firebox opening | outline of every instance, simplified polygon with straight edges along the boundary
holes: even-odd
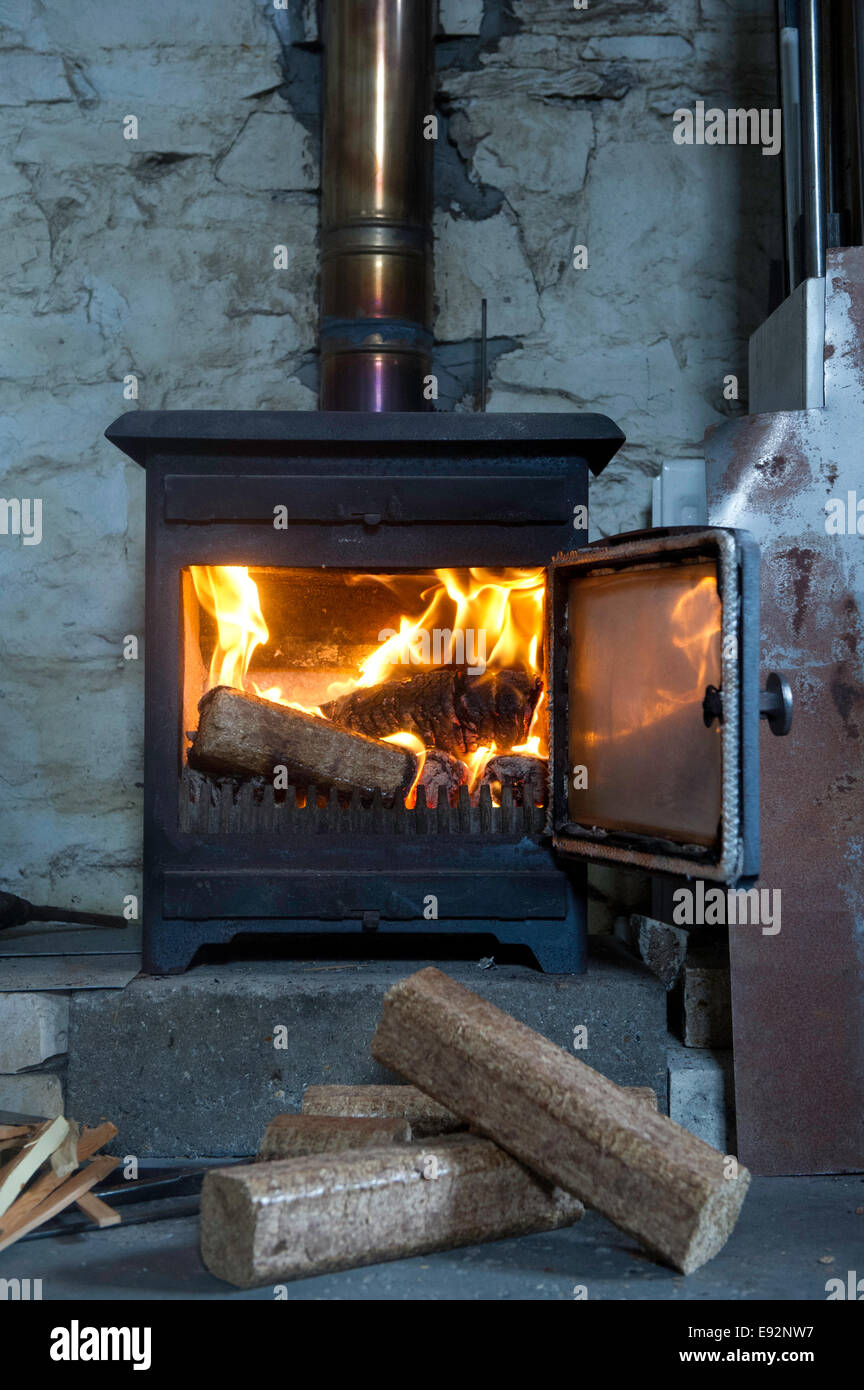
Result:
[[[303,807],[313,786],[319,805],[348,804],[353,795],[367,805],[377,792],[386,806],[399,800],[413,810],[419,797],[432,809],[443,795],[454,809],[462,801],[543,807],[547,788],[547,728],[543,645],[546,572],[541,568],[474,568],[364,573],[349,570],[193,565],[181,571],[182,685],[181,767],[243,778],[271,778],[273,786]],[[216,758],[204,724],[202,698],[217,690],[227,708],[266,721],[268,746],[280,738],[278,721],[292,710],[290,740],[296,752],[268,765],[266,748],[253,748],[257,734],[245,731],[226,752],[223,739]],[[226,702],[224,687],[241,698]]]

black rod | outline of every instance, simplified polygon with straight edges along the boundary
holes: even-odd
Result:
[[[853,89],[852,94],[856,174],[852,212],[854,244],[864,244],[864,0],[852,0]]]
[[[481,331],[480,354],[480,410],[485,413],[487,401],[487,379],[488,375],[487,352],[487,301],[484,297],[481,301]]]
[[[800,94],[800,61],[797,5],[791,5],[788,0],[778,0],[778,33],[779,83],[782,112],[783,186],[787,292],[791,292],[801,280],[800,256],[801,182],[801,117]]]
[[[825,179],[823,144],[821,52],[820,40],[821,0],[802,0],[800,11],[800,50],[801,72],[803,233],[802,264],[801,269],[803,278],[824,277],[825,271],[826,222]]]

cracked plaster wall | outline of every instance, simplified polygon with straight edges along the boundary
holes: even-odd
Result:
[[[277,13],[270,0],[74,0],[0,0],[0,205],[2,258],[0,391],[0,495],[43,499],[42,544],[0,535],[2,811],[1,885],[29,896],[115,912],[140,881],[143,662],[122,659],[123,638],[143,625],[143,476],[101,437],[104,427],[125,408],[123,378],[136,374],[139,408],[315,408],[319,54],[314,3],[296,0]],[[744,373],[746,338],[767,311],[768,266],[779,236],[779,168],[754,149],[678,148],[671,140],[671,111],[699,99],[725,106],[775,105],[771,0],[595,0],[580,12],[561,0],[442,0],[436,169],[437,358],[442,408],[474,408],[480,299],[489,299],[490,410],[600,410],[612,416],[629,436],[623,455],[592,488],[594,535],[628,529],[646,520],[651,474],[664,456],[699,450],[704,428],[745,405],[723,400],[723,376]],[[571,269],[572,247],[588,245],[589,269]],[[288,269],[273,270],[273,246],[290,247]],[[128,114],[138,116],[138,140],[122,138]]]

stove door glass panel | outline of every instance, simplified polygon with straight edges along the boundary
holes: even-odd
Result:
[[[616,537],[556,558],[551,565],[548,640],[552,762],[550,779],[553,844],[562,856],[680,876],[693,875],[730,885],[753,882],[759,866],[758,740],[759,728],[759,554],[752,536],[730,528],[660,528]]]
[[[702,705],[708,683],[721,686],[721,610],[715,561],[707,559],[688,563],[588,575],[570,580],[568,598],[571,661],[569,665],[568,740],[571,765],[585,767],[585,776],[570,775],[568,807],[570,821],[614,831],[620,830],[707,846],[717,841],[721,816],[721,742],[717,723],[706,729]]]

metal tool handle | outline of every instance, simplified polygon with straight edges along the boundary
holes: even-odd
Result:
[[[103,914],[83,912],[52,906],[36,906],[25,899],[6,892],[0,892],[0,931],[36,921],[125,929],[130,925],[125,918]]]

